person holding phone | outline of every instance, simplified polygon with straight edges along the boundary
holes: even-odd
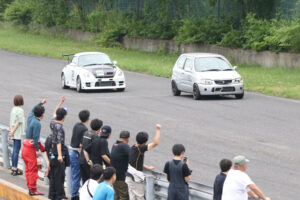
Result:
[[[187,157],[184,157],[185,149],[184,145],[180,144],[175,144],[172,149],[174,155],[173,160],[169,161],[165,164],[164,171],[169,182],[168,195],[168,200],[188,200],[189,198],[189,194],[188,183],[190,180],[191,171],[188,166],[188,161]]]

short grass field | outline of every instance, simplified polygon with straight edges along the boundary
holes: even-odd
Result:
[[[128,49],[120,48],[105,48],[98,45],[93,42],[81,41],[68,38],[62,36],[58,36],[42,34],[37,34],[14,28],[0,25],[0,49],[14,51],[18,52],[62,59],[61,55],[64,53],[73,53],[87,51],[98,51],[106,53],[114,60],[118,61],[118,66],[125,70],[151,74],[156,76],[167,77],[171,77],[172,68],[178,56],[175,54],[167,54],[163,52],[157,52],[151,53]],[[234,63],[238,66],[238,71],[242,76],[244,80],[246,90],[259,92],[271,95],[296,99],[300,99],[300,69],[285,69],[277,67],[275,68],[266,68],[259,66],[252,66]]]

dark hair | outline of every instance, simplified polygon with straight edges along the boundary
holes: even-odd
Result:
[[[130,137],[130,132],[128,131],[121,131],[120,134],[120,138],[127,139]]]
[[[99,164],[95,164],[90,170],[90,178],[94,180],[99,180],[103,172],[103,167]]]
[[[173,154],[176,156],[180,156],[182,152],[185,152],[185,148],[184,145],[180,144],[175,144],[172,149]]]
[[[21,95],[16,95],[14,98],[14,105],[17,106],[23,106],[24,104],[23,96]]]
[[[102,126],[103,124],[102,120],[97,119],[93,119],[90,124],[91,129],[95,131],[99,130]]]
[[[110,180],[115,173],[116,175],[116,171],[114,167],[108,167],[104,170],[103,175],[104,180]]]
[[[85,122],[87,121],[90,116],[90,112],[87,110],[83,110],[79,112],[79,117],[80,121],[84,123]]]
[[[62,120],[65,116],[66,114],[67,116],[67,112],[65,108],[59,108],[58,110],[57,108],[56,115],[56,120]]]
[[[222,172],[227,172],[232,166],[232,161],[228,159],[222,159],[219,164],[220,167]]]
[[[40,117],[44,114],[45,110],[44,106],[40,105],[38,105],[34,107],[34,116],[39,118]]]
[[[147,132],[139,132],[136,137],[136,140],[138,144],[143,144],[148,141],[148,139],[149,137]]]

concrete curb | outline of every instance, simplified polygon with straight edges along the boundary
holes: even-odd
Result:
[[[28,193],[28,191],[16,185],[6,181],[2,179],[0,179],[0,198],[6,199],[9,200],[45,200],[48,198],[41,196],[30,196]]]

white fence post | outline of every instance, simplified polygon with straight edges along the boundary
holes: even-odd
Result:
[[[1,133],[2,146],[3,160],[3,167],[9,169],[10,167],[9,153],[8,146],[8,131],[3,129],[2,128]]]
[[[146,199],[149,200],[155,200],[155,194],[154,179],[152,175],[150,176],[146,176]]]

